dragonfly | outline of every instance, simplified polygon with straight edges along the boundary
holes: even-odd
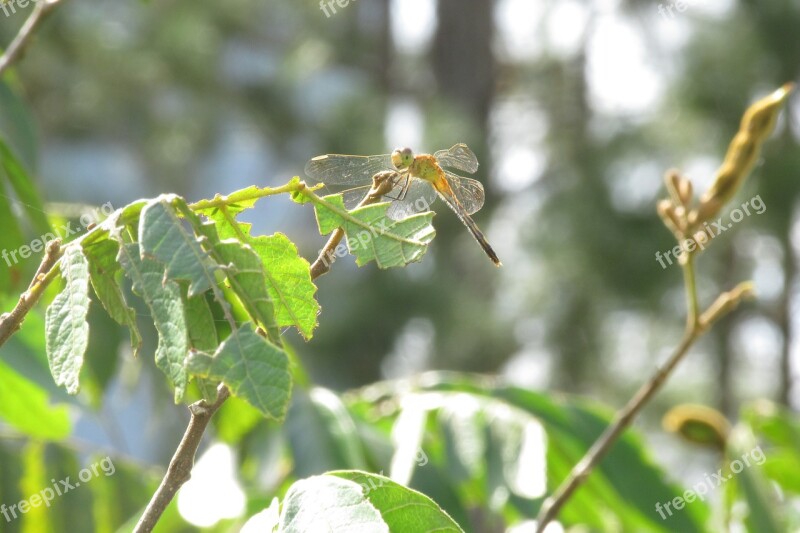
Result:
[[[393,200],[386,213],[392,220],[401,220],[416,213],[428,210],[438,196],[456,215],[496,266],[501,266],[501,262],[484,235],[470,215],[481,209],[485,200],[484,188],[478,180],[456,174],[452,170],[473,174],[477,171],[479,164],[475,155],[466,144],[459,143],[446,150],[441,150],[432,154],[414,154],[410,148],[398,148],[390,154],[366,156],[334,154],[320,155],[309,160],[305,167],[305,173],[314,183],[321,183],[336,191],[342,192],[345,205],[348,209],[353,209],[365,195],[372,185],[372,176],[383,171],[395,171],[393,189],[384,197]]]

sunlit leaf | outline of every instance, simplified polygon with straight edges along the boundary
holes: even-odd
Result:
[[[68,411],[65,405],[57,406],[50,405],[47,392],[34,383],[17,373],[0,360],[0,419],[30,437],[55,440],[64,438],[69,435],[71,428]]]
[[[76,246],[70,246],[65,249],[61,262],[61,272],[66,283],[63,291],[56,296],[46,313],[46,339],[47,351],[50,368],[56,384],[65,386],[70,395],[79,392],[79,375],[88,345],[89,325],[86,319],[89,307],[89,268],[87,259],[80,248]]]
[[[154,260],[141,258],[138,244],[120,244],[118,260],[133,285],[133,291],[141,296],[150,309],[152,318],[159,335],[159,340],[155,358],[157,366],[166,374],[175,389],[175,403],[179,402],[183,399],[188,379],[184,367],[184,361],[189,349],[189,341],[180,288],[174,281],[164,279],[164,266]]]
[[[246,400],[266,416],[281,421],[286,414],[291,390],[291,379],[288,369],[288,358],[282,350],[255,332],[252,323],[246,323],[239,329],[234,331],[220,346],[213,356],[199,352],[193,352],[187,361],[187,369],[191,374],[207,378],[220,380],[229,388],[232,394]]]
[[[385,214],[390,203],[380,203],[359,208],[349,212],[345,210],[341,194],[323,197],[323,204],[314,203],[320,234],[325,235],[340,227],[344,229],[346,235],[348,248],[356,257],[357,264],[361,266],[373,260],[382,269],[402,266],[421,260],[435,234],[435,230],[431,224],[433,213],[429,212],[417,214],[399,221],[392,220]]]

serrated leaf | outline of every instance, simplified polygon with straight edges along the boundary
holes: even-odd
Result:
[[[114,240],[106,239],[89,246],[84,246],[84,252],[89,260],[89,268],[91,283],[95,294],[103,307],[112,319],[119,324],[127,327],[130,331],[131,345],[134,357],[138,356],[142,343],[142,339],[136,320],[136,312],[126,302],[121,283],[121,276],[122,270],[117,260],[120,245]]]
[[[138,243],[120,244],[118,260],[126,274],[133,284],[133,291],[141,296],[151,311],[152,318],[159,335],[159,341],[155,356],[156,364],[167,376],[175,389],[175,402],[179,403],[183,398],[187,384],[188,378],[184,368],[184,362],[189,349],[189,343],[186,322],[180,288],[173,280],[164,280],[164,266],[156,261],[141,257]]]
[[[44,235],[51,232],[51,226],[47,218],[41,199],[34,183],[24,167],[17,158],[12,150],[0,135],[0,163],[7,177],[30,221],[37,234]]]
[[[383,476],[357,471],[337,471],[299,481],[290,487],[283,504],[279,529],[281,533],[304,533],[318,531],[379,532],[410,531],[422,533],[429,532],[464,532],[434,501],[423,494],[398,484]]]
[[[282,350],[255,332],[252,323],[248,322],[233,332],[220,346],[213,356],[199,352],[193,352],[187,360],[187,369],[189,373],[202,377],[221,380],[230,390],[233,395],[244,399],[268,417],[281,421],[286,413],[290,396],[291,378],[288,369],[288,358]]]
[[[148,203],[143,210],[140,217],[139,236],[143,256],[154,257],[166,265],[166,274],[168,278],[190,281],[189,292],[190,297],[203,293],[214,285],[216,281],[211,271],[213,267],[207,253],[203,249],[193,233],[181,219],[172,204],[184,201],[173,195],[164,195]]]
[[[320,233],[325,235],[340,227],[344,229],[347,239],[348,250],[356,256],[356,263],[360,266],[374,260],[378,267],[383,269],[402,266],[421,260],[429,244],[435,236],[435,231],[431,224],[433,213],[429,212],[417,214],[398,221],[391,219],[385,214],[390,203],[385,202],[362,207],[349,212],[345,209],[341,193],[322,198],[323,202],[315,201],[314,205]]]
[[[207,238],[207,245],[212,249],[212,254],[220,265],[224,265],[224,271],[231,287],[244,306],[250,316],[265,328],[271,340],[276,344],[280,344],[280,332],[275,317],[275,310],[273,302],[266,288],[266,279],[261,259],[251,247],[237,240],[229,239],[221,242],[213,223],[202,224],[198,219],[193,220],[196,230]]]
[[[69,394],[76,394],[79,390],[79,376],[86,350],[88,346],[89,325],[86,319],[89,307],[88,287],[89,283],[89,268],[87,259],[80,248],[76,246],[67,246],[61,260],[61,271],[66,283],[64,290],[56,296],[46,313],[46,344],[50,369],[56,384],[65,386]]]
[[[16,429],[31,437],[56,440],[65,438],[70,434],[71,428],[68,411],[66,405],[56,406],[51,406],[48,401],[48,395],[46,391],[16,372],[0,360],[0,414],[0,418]]]
[[[215,222],[220,239],[236,239],[245,242],[257,253],[262,262],[270,298],[274,302],[276,322],[279,327],[295,326],[307,341],[312,338],[320,308],[315,296],[317,288],[311,280],[310,265],[304,258],[300,257],[296,247],[285,235],[278,233],[271,236],[252,237],[251,232],[251,223],[237,222],[233,217],[242,209],[230,210],[226,206],[208,215]]]

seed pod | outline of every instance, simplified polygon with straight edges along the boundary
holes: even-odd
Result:
[[[701,197],[694,223],[701,223],[715,216],[724,205],[731,199],[754,166],[763,143],[771,133],[783,104],[794,87],[793,83],[787,83],[781,88],[750,106],[744,115],[737,133],[730,144],[724,160],[711,187]]]

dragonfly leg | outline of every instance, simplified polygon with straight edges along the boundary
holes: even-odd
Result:
[[[392,200],[401,201],[404,199],[408,191],[410,183],[410,178],[407,174],[400,177],[400,178],[405,180],[403,184],[400,192],[396,198],[390,195],[385,195],[385,197]]]

